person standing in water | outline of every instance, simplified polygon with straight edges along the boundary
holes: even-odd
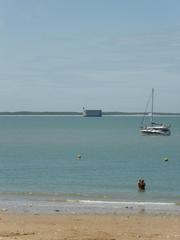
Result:
[[[138,183],[138,187],[140,191],[145,191],[146,184],[144,180],[143,179],[139,179]]]

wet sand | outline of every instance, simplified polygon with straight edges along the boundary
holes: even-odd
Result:
[[[20,214],[0,213],[0,240],[26,239],[27,240],[69,240],[73,239],[82,240],[133,240],[138,239],[147,240],[163,240],[167,239],[174,240],[172,239],[180,240],[180,215],[170,215],[160,214],[156,215],[143,213],[139,214],[126,214],[116,215],[110,214],[100,215],[92,214],[82,215],[74,214],[76,215],[46,214]]]

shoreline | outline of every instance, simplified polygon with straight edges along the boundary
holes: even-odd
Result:
[[[21,213],[38,214],[51,214],[55,213],[64,214],[108,214],[135,214],[139,213],[158,214],[173,214],[180,215],[180,203],[167,202],[133,201],[135,202],[129,201],[108,201],[102,200],[64,199],[41,199],[25,198],[17,199],[3,198],[5,199],[0,198],[0,211],[3,212],[19,214]]]
[[[54,215],[44,214],[37,215],[31,214],[18,214],[0,213],[0,239],[7,240],[20,239],[33,240],[41,240],[39,239],[48,240],[71,240],[69,239],[78,240],[135,240],[139,239],[146,240],[157,240],[172,239],[170,240],[180,239],[180,215],[146,214],[144,213],[131,215],[127,214],[116,215],[114,214],[106,214],[102,215],[94,214],[80,214],[76,215],[68,214],[70,215],[52,214]]]

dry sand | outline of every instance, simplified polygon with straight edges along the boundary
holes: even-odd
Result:
[[[30,240],[69,240],[73,239],[82,240],[133,240],[137,239],[144,240],[163,240],[167,239],[172,240],[180,240],[180,215],[167,215],[137,214],[127,215],[129,214],[115,215],[108,215],[110,214],[102,215],[60,215],[56,214],[48,215],[43,214],[39,215],[21,214],[0,213],[0,240],[11,240],[15,239]]]

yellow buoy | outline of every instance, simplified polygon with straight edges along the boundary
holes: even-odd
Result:
[[[168,157],[164,157],[163,159],[164,161],[168,161],[169,160]]]
[[[79,154],[77,154],[76,159],[80,160],[82,156]]]

